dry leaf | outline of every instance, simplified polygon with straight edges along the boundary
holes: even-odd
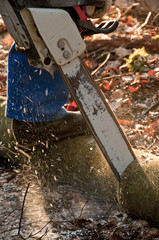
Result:
[[[137,92],[139,89],[139,87],[135,88],[131,86],[129,86],[129,91],[132,92]]]
[[[102,85],[102,89],[103,91],[107,91],[110,90],[110,86],[109,82],[105,80],[103,84]]]
[[[118,120],[118,123],[122,125],[131,125],[133,123],[131,121],[127,120]]]
[[[12,37],[11,38],[10,34],[7,34],[3,40],[2,41],[4,44],[12,46],[10,45],[12,45],[14,41]]]
[[[155,70],[152,70],[148,72],[148,75],[151,76],[155,76],[156,74]]]
[[[96,61],[92,58],[90,58],[86,60],[85,61],[86,66],[90,69],[95,69],[98,65]]]

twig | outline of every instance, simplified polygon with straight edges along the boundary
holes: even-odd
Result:
[[[72,217],[73,217],[74,221],[76,220],[74,213],[71,208],[71,211],[70,208],[69,208],[67,203],[64,201],[63,202],[64,206],[66,207]]]
[[[106,58],[103,63],[98,66],[91,74],[92,76],[102,67],[106,64],[110,57],[110,53],[109,52]]]
[[[89,56],[94,54],[98,55],[97,54],[103,51],[106,51],[106,47],[105,46],[100,48],[99,49],[90,51],[88,52],[87,50],[86,55],[87,56]]]
[[[44,233],[39,237],[39,240],[40,240],[52,229],[46,229]]]
[[[87,200],[84,204],[82,208],[80,213],[79,218],[80,219],[82,215],[84,209],[89,200]]]
[[[11,153],[15,155],[18,154],[12,151],[8,148],[6,146],[2,145],[2,148],[5,149]]]
[[[159,76],[153,76],[149,75],[145,76],[144,75],[140,75],[140,80],[152,80],[159,81]]]
[[[105,219],[108,218],[113,207],[113,206],[112,204],[105,214]]]
[[[140,28],[142,28],[146,25],[147,25],[148,22],[152,14],[152,12],[149,12],[147,15],[147,16],[144,23],[142,25],[136,29],[138,32],[142,29]]]
[[[152,24],[154,24],[155,20],[159,17],[159,13],[157,13],[154,17],[152,21]]]
[[[151,110],[159,105],[159,101],[157,101],[157,102],[151,105],[143,114],[145,115],[146,114]]]
[[[8,232],[11,232],[13,230],[17,230],[18,229],[18,225],[17,227],[12,227],[14,228],[7,229],[1,232],[0,231],[0,235],[4,234]],[[29,226],[33,223],[38,223],[38,221],[33,221],[33,222],[22,225],[21,224],[21,228],[28,226]],[[15,217],[17,217],[21,214],[19,214]],[[12,226],[14,224],[13,222]]]
[[[102,52],[100,55],[95,58],[96,61],[101,59],[102,58],[103,58],[109,53],[107,52]]]
[[[116,19],[119,20],[121,17],[121,13],[119,8],[117,6],[116,9],[118,15]]]
[[[119,78],[123,76],[123,74],[118,74],[120,75],[113,75],[106,77],[98,79],[95,79],[95,82],[100,82],[104,80],[108,80],[114,78]]]
[[[75,216],[73,211],[71,211],[73,210],[69,208],[67,203],[65,202],[63,202],[65,206],[66,206],[68,211],[69,211],[70,214],[73,218],[74,223],[78,222],[77,221],[76,219],[77,219]],[[82,214],[85,207],[89,200],[89,198],[84,204],[82,207],[81,212],[80,210],[80,214],[78,218],[79,219],[81,219]]]
[[[1,226],[3,222],[14,212],[19,210],[20,209],[15,209],[13,210],[6,216],[4,218],[0,223]]]
[[[6,101],[7,99],[8,98],[4,96],[0,96],[0,100],[2,100]]]
[[[28,151],[31,151],[31,149],[25,146],[18,143],[18,147],[22,148]]]
[[[4,107],[2,106],[6,105],[7,101],[3,101],[0,105],[0,107]]]
[[[19,222],[18,234],[22,239],[26,239],[22,237],[20,233],[21,229],[22,218],[23,218],[24,207],[27,195],[29,189],[30,183],[28,183],[28,185],[26,189],[23,201],[21,210],[21,214]]]
[[[134,3],[128,7],[123,13],[121,16],[122,17],[126,15],[132,8],[139,5],[139,3]]]
[[[156,142],[157,139],[155,138],[153,142],[154,143],[152,143],[147,147],[145,151],[149,150]]]
[[[128,75],[123,74],[120,74],[116,75],[112,75],[107,77],[103,77],[98,79],[95,79],[95,82],[102,82],[104,80],[108,80],[114,78],[120,78],[124,76],[132,76],[132,74],[126,74]],[[148,76],[142,75],[140,75],[140,80],[152,80],[159,81],[159,76],[154,76],[146,75]],[[133,82],[133,79],[132,80]]]
[[[30,234],[26,239],[30,237],[31,237],[35,236],[43,230],[48,224],[52,222],[51,220],[49,221],[39,230],[35,233],[34,234]],[[47,230],[48,232],[48,230],[47,228],[45,231],[45,235]],[[40,236],[40,238],[41,238],[41,237]]]
[[[17,151],[21,153],[28,158],[31,159],[31,156],[21,149],[17,148]]]

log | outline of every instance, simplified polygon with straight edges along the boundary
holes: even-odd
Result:
[[[151,154],[144,151],[136,150],[135,152],[137,157],[137,161],[134,161],[126,170],[122,178],[119,189],[119,202],[130,215],[134,215],[138,217],[146,220],[154,224],[159,226],[159,157]]]
[[[131,37],[127,36],[121,36],[116,34],[112,34],[114,35],[103,37],[100,36],[96,37],[92,42],[91,38],[87,38],[85,41],[87,46],[87,51],[89,52],[97,50],[101,48],[105,47],[106,50],[108,50],[116,48],[121,47],[121,46],[127,48],[127,49],[140,48],[144,46],[147,52],[152,53],[158,52],[159,46],[159,39],[157,38],[155,38],[149,35],[143,35],[143,36],[139,38],[138,34],[136,37],[136,38],[131,39]]]
[[[85,193],[88,197],[92,195],[106,204],[110,204],[119,209],[121,205],[128,214],[137,216],[159,226],[159,157],[140,150],[134,150],[137,157],[137,160],[131,163],[125,171],[119,185],[109,166],[97,145],[92,135],[86,135],[78,136],[55,142],[51,145],[43,143],[38,146],[31,146],[27,149],[22,146],[18,146],[14,138],[12,131],[12,120],[4,117],[4,107],[0,107],[0,112],[0,155],[10,158],[12,162],[16,161],[21,167],[26,169],[26,166],[33,171],[36,172],[39,179],[51,184],[51,180],[58,184],[67,185],[77,190]]]
[[[145,11],[150,12],[154,12],[152,13],[158,14],[159,12],[159,1],[157,0],[149,1],[151,0],[140,0],[140,9],[142,7]]]
[[[89,196],[92,195],[98,198],[98,200],[118,206],[117,199],[117,181],[112,172],[108,164],[102,154],[92,135],[81,135],[50,143],[51,142],[42,142],[37,145],[33,144],[27,147],[16,143],[12,129],[12,120],[4,116],[4,106],[0,108],[0,156],[8,158],[15,164],[18,164],[22,169],[27,167],[34,172],[36,172],[39,178],[47,182],[54,181],[59,184],[71,186],[76,190],[83,192]]]

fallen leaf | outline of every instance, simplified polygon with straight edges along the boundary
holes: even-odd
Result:
[[[6,81],[7,77],[8,76],[0,76],[0,81]]]
[[[103,91],[107,91],[110,90],[110,85],[108,81],[106,79],[102,85],[102,89]]]
[[[124,94],[122,90],[120,89],[115,89],[117,90],[113,91],[110,97],[110,101],[112,102],[121,101],[123,98]]]
[[[149,60],[148,64],[149,63],[150,64],[155,63],[156,64],[158,60],[158,58],[154,57],[153,59]]]
[[[147,73],[149,76],[155,76],[156,74],[155,70],[152,70]]]
[[[131,121],[127,120],[118,120],[118,123],[122,125],[131,125],[133,123]]]
[[[123,58],[131,54],[131,50],[129,50],[121,46],[117,48],[116,47],[115,51],[118,56],[122,58]]]
[[[131,27],[137,24],[137,20],[131,16],[130,15],[125,17],[119,20],[124,23],[125,23],[130,27]]]
[[[12,45],[14,41],[12,37],[11,38],[10,34],[8,34],[3,38],[2,42],[7,45],[11,45],[10,46]]]
[[[121,104],[123,107],[131,104],[131,99],[129,98],[127,98],[123,100]]]
[[[115,80],[114,77],[112,80],[111,78],[110,85],[111,86],[115,86],[120,84],[121,82],[119,80]]]
[[[129,86],[129,91],[132,92],[137,92],[139,89],[139,87],[135,88],[131,86]]]
[[[86,66],[90,69],[95,69],[98,65],[96,61],[92,58],[90,58],[86,60],[85,61]]]
[[[150,123],[150,126],[149,124],[151,131],[152,134],[157,133],[155,134],[159,133],[159,119],[158,119],[152,123]]]
[[[142,80],[139,82],[144,83],[148,83],[148,80]]]
[[[119,68],[115,67],[109,68],[112,70],[117,74],[121,73],[120,72]]]
[[[137,72],[136,73],[135,81],[138,82],[140,81],[140,74],[141,73]]]

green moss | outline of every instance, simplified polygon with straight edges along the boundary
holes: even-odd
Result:
[[[146,51],[144,47],[143,47],[139,49],[137,49],[129,56],[130,57],[125,59],[127,66],[127,67],[129,70],[130,71],[137,72],[141,72],[145,71],[145,70],[147,66],[148,53]]]
[[[140,218],[144,219],[159,226],[159,173],[158,175],[159,167],[159,161],[158,163],[159,158],[154,159],[150,159],[143,163],[142,161],[142,157],[138,157],[138,161],[135,161],[131,164],[129,166],[123,176],[120,185],[119,201],[126,211],[131,215],[135,215]]]

